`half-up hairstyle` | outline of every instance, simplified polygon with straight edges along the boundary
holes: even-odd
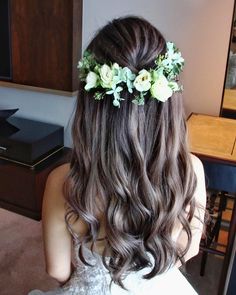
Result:
[[[84,90],[85,83],[81,81],[72,129],[73,143],[73,149],[69,175],[65,185],[65,195],[68,206],[66,220],[69,225],[71,216],[75,216],[83,221],[87,226],[88,230],[83,236],[79,237],[81,245],[79,253],[81,260],[85,262],[82,249],[86,243],[91,242],[93,246],[97,240],[102,217],[106,235],[106,245],[103,255],[103,263],[109,271],[114,282],[124,287],[122,283],[123,275],[130,271],[136,271],[151,265],[151,271],[143,277],[149,279],[164,272],[179,259],[183,259],[191,243],[190,221],[192,220],[195,208],[194,192],[196,187],[196,177],[194,173],[186,139],[186,130],[181,95],[176,93],[164,103],[151,98],[146,94],[144,106],[138,106],[132,103],[135,93],[131,94],[123,90],[122,95],[124,99],[119,109],[113,106],[111,96],[106,95],[103,100],[98,101],[93,98],[93,89],[88,92]],[[161,33],[146,20],[135,17],[127,17],[114,20],[101,29],[93,39],[87,48],[94,56],[97,62],[101,64],[117,63],[122,67],[127,67],[136,74],[143,69],[149,69],[155,66],[154,62],[158,55],[166,53],[166,42]],[[188,243],[185,249],[181,249],[174,240],[172,236],[174,228],[179,222],[188,236]],[[105,260],[106,255],[111,257],[109,261]]]

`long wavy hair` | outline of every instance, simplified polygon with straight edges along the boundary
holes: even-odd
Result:
[[[130,271],[137,271],[151,265],[150,272],[143,277],[149,279],[164,272],[179,259],[183,258],[191,243],[191,237],[190,222],[193,217],[196,204],[193,196],[196,186],[196,179],[186,141],[186,126],[183,111],[181,94],[175,94],[163,103],[146,95],[144,106],[138,106],[132,103],[135,93],[131,94],[124,89],[121,96],[125,99],[119,108],[113,106],[111,96],[106,96],[102,101],[96,101],[93,97],[94,91],[84,91],[84,83],[81,81],[72,129],[73,147],[69,173],[65,186],[65,196],[68,206],[66,221],[70,225],[70,217],[75,216],[84,222],[87,226],[87,232],[79,237],[81,244],[79,254],[82,261],[86,264],[86,260],[83,255],[83,247],[86,243],[91,242],[91,250],[98,239],[102,220],[106,235],[105,239],[106,243],[103,254],[103,263],[110,273],[113,281],[123,287],[122,279],[124,274]],[[149,69],[155,66],[154,62],[158,55],[166,53],[166,42],[161,33],[146,20],[135,17],[126,17],[113,20],[100,30],[89,44],[87,49],[92,52],[97,61],[102,64],[118,63],[121,67],[127,67],[137,74],[142,69]],[[174,240],[172,236],[175,226],[179,221],[188,237],[188,242],[185,249],[181,249]],[[108,262],[106,256],[110,257]]]

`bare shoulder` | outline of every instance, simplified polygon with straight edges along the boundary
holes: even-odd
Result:
[[[44,200],[44,204],[43,208],[46,208],[42,211],[47,211],[56,218],[57,222],[60,221],[64,226],[65,219],[66,207],[65,205],[66,201],[64,197],[63,190],[63,185],[70,170],[70,164],[69,163],[59,166],[50,173],[48,177],[45,192]],[[86,224],[79,219],[75,216],[70,218],[70,226],[76,233],[80,235],[86,232],[87,228]]]
[[[65,201],[63,192],[63,188],[64,182],[69,171],[70,167],[69,163],[66,163],[56,168],[51,172],[50,173],[47,179],[44,193],[43,206],[43,212],[52,210],[50,211],[54,213],[64,218],[65,210]]]
[[[194,155],[192,154],[191,153],[191,158],[193,167],[197,180],[197,185],[195,193],[196,200],[203,205],[206,203],[206,194],[205,179],[204,168],[202,163],[200,159]]]
[[[50,172],[49,176],[47,181],[51,182],[55,184],[60,184],[61,182],[61,181],[65,180],[66,177],[70,169],[70,164],[68,163],[61,165],[56,168]]]

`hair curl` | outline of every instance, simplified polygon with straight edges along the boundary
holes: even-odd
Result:
[[[103,262],[111,274],[113,281],[123,287],[122,280],[123,274],[129,271],[136,271],[151,265],[150,254],[154,259],[151,271],[143,277],[149,279],[164,272],[187,252],[191,242],[190,222],[193,217],[195,206],[195,201],[193,196],[196,185],[196,180],[187,146],[186,135],[186,128],[181,95],[176,93],[164,103],[152,99],[146,95],[144,106],[138,106],[132,103],[133,94],[123,91],[121,96],[125,98],[119,110],[112,105],[112,100],[109,95],[101,101],[96,101],[92,98],[94,91],[86,92],[81,81],[78,97],[76,110],[72,128],[73,148],[70,173],[65,184],[65,195],[69,208],[66,217],[67,224],[69,224],[71,215],[76,216],[87,224],[88,230],[80,239],[81,245],[91,241],[93,245],[98,239],[98,235],[101,224],[100,216],[103,215],[106,238],[106,246],[103,254]],[[161,33],[146,20],[135,17],[127,17],[113,20],[100,30],[92,40],[87,49],[91,51],[100,64],[114,62],[121,66],[130,68],[134,73],[138,73],[141,69],[149,69],[154,67],[154,61],[159,54],[164,54],[166,50],[166,42]],[[188,243],[186,249],[180,249],[172,237],[173,230],[176,222],[180,222],[188,237]],[[81,246],[79,254],[81,259],[86,263]],[[108,263],[104,258],[108,254],[111,258]]]

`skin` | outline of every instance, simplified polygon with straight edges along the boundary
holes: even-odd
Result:
[[[62,284],[68,280],[73,270],[73,267],[71,263],[72,253],[72,239],[71,235],[67,229],[64,218],[65,214],[65,200],[63,194],[63,184],[66,176],[69,170],[69,164],[65,164],[58,167],[51,172],[47,180],[44,196],[42,214],[43,232],[44,248],[46,264],[46,270],[48,274]],[[204,220],[204,216],[206,203],[206,193],[204,172],[202,163],[197,157],[192,155],[192,160],[195,173],[197,177],[197,187],[195,193],[195,197],[197,202],[203,209],[196,209],[195,216],[199,216],[200,220]],[[192,242],[190,248],[185,257],[185,262],[199,253],[199,245],[203,229],[203,224],[198,219],[194,217],[191,222],[192,234]],[[179,224],[177,224],[173,232],[173,237],[180,245],[184,246],[186,245],[187,237]],[[76,233],[80,235],[84,233],[86,229],[86,224],[79,219],[72,226]],[[104,246],[103,241],[96,243],[96,252],[101,254]],[[101,220],[101,230],[98,237],[103,237],[105,236],[102,219]],[[181,266],[181,262],[177,262],[177,267]]]

